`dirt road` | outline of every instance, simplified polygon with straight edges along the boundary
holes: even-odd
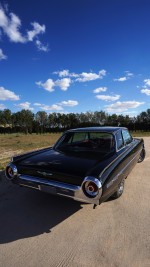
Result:
[[[150,267],[150,138],[144,138],[147,153],[145,161],[137,165],[127,179],[123,196],[117,200],[108,201],[99,206],[94,210],[91,204],[83,204],[68,199],[56,197],[25,188],[20,188],[11,184],[1,177],[4,175],[1,172],[0,191],[0,267],[17,267],[23,266],[28,267],[32,266],[37,267],[58,267],[62,266],[77,267]]]

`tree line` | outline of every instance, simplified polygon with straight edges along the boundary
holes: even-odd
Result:
[[[93,112],[89,111],[84,113],[71,113],[67,114],[57,113],[52,113],[48,114],[44,111],[39,111],[35,114],[29,110],[22,110],[18,112],[12,113],[9,109],[5,109],[0,112],[0,133],[15,133],[22,132],[26,134],[30,133],[36,133],[38,134],[50,132],[57,132],[64,131],[68,129],[80,127],[99,126],[122,126],[127,127],[131,130],[138,131],[136,130],[146,131],[150,131],[150,109],[141,113],[135,117],[129,117],[129,115],[120,115],[114,114],[110,115],[103,111],[97,111]]]

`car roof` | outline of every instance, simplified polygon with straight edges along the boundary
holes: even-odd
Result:
[[[66,132],[94,132],[92,131],[101,132],[105,132],[114,133],[118,131],[119,130],[124,129],[128,129],[124,127],[118,127],[106,126],[102,126],[100,127],[89,127],[81,128],[71,129]]]

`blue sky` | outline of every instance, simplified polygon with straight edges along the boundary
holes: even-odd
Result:
[[[16,112],[22,109],[30,109],[35,113],[38,111],[70,113],[71,112],[77,113],[89,111],[98,111],[102,110],[110,114],[114,113],[119,114],[134,116],[150,108],[150,35],[149,31],[150,23],[150,0],[51,0],[26,0],[18,1],[14,0],[4,1],[0,1],[0,109],[9,108],[12,112]]]

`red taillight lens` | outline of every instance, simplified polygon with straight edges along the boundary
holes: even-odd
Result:
[[[83,189],[84,187],[84,191],[87,196],[94,197],[98,194],[99,191],[97,186],[94,182],[90,181],[86,181],[88,182],[85,182]]]

